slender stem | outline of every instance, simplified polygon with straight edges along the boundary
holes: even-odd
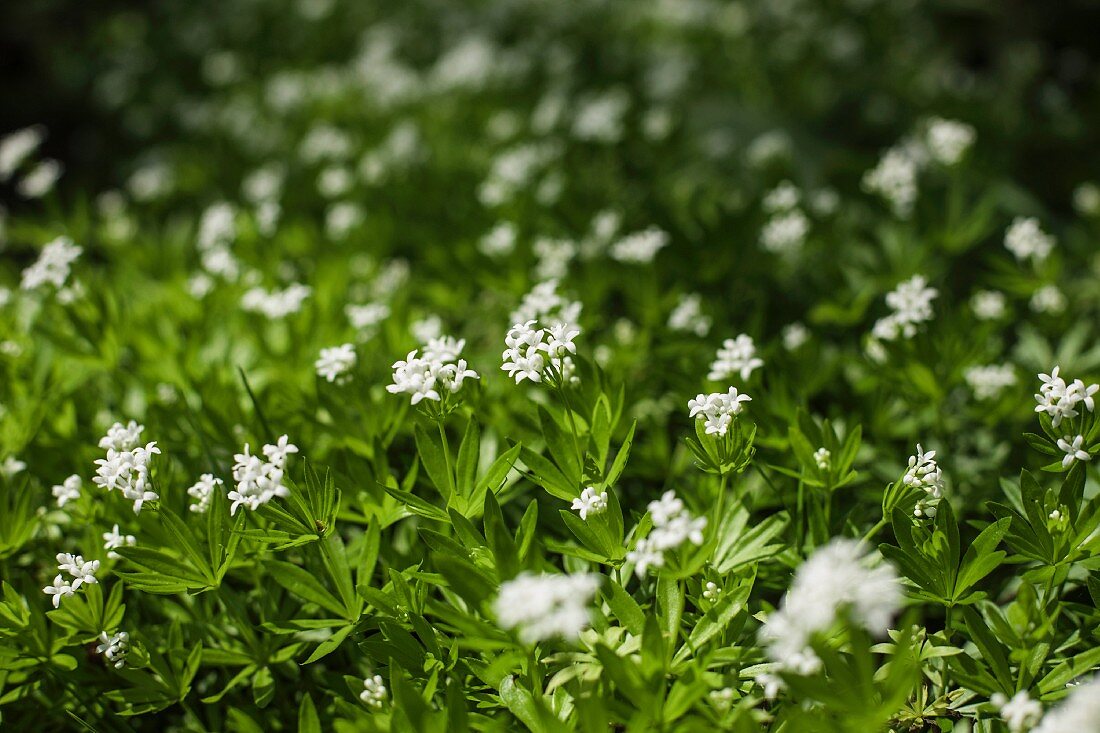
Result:
[[[728,475],[727,473],[722,473],[718,491],[718,495],[716,504],[717,508],[715,519],[715,527],[719,526],[722,520],[723,514],[723,506],[727,487]]]
[[[443,420],[440,417],[436,422],[440,437],[447,470],[447,481],[451,497],[448,498],[448,505],[451,499],[456,493],[455,479],[450,454],[448,438],[443,424]]]
[[[582,475],[584,471],[584,461],[585,457],[581,448],[577,429],[570,401],[564,386],[561,382],[559,382],[558,389],[563,401],[571,432]]]
[[[869,542],[886,524],[886,520],[884,516],[866,533],[862,539],[862,542]]]

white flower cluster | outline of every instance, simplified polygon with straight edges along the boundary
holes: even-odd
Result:
[[[611,246],[610,253],[611,258],[619,262],[635,264],[647,264],[652,262],[658,252],[669,244],[669,237],[668,233],[656,227],[650,227],[645,230],[629,234],[621,238]]]
[[[976,138],[975,130],[971,125],[957,121],[938,118],[932,118],[928,123],[924,141],[926,147],[933,160],[945,166],[951,166],[959,162],[973,144]]]
[[[660,499],[648,503],[647,510],[654,526],[646,537],[638,540],[634,549],[627,553],[627,561],[635,565],[635,571],[638,577],[644,577],[649,567],[663,567],[665,562],[665,551],[677,548],[689,541],[696,546],[703,545],[703,534],[708,520],[704,517],[694,517],[671,489],[664,493]]]
[[[1053,249],[1055,242],[1053,237],[1043,231],[1037,219],[1033,217],[1017,217],[1006,231],[1004,239],[1004,246],[1020,261],[1030,258],[1037,262],[1045,260]]]
[[[888,563],[876,564],[862,543],[848,539],[835,539],[814,552],[798,569],[780,608],[769,616],[760,630],[760,639],[765,644],[768,657],[786,671],[803,675],[815,674],[822,664],[810,645],[813,635],[828,630],[842,610],[847,610],[852,621],[875,634],[881,634],[886,631],[902,600],[902,589],[896,573]],[[774,692],[777,685],[776,678],[769,677],[759,681]]]
[[[712,363],[707,378],[712,381],[723,381],[735,374],[739,374],[742,380],[748,380],[754,370],[763,366],[763,360],[757,357],[754,340],[746,334],[740,334],[734,339],[726,339],[718,350],[715,359]]]
[[[974,293],[971,299],[971,307],[976,317],[982,320],[996,320],[1004,316],[1006,309],[1006,299],[1003,293],[998,291],[982,290]]]
[[[482,236],[478,243],[478,250],[486,256],[493,258],[501,257],[511,254],[514,250],[517,238],[517,231],[514,224],[503,220]]]
[[[509,331],[505,338],[506,348],[502,354],[502,368],[518,383],[526,379],[537,383],[548,377],[560,384],[576,381],[575,367],[570,355],[576,353],[575,338],[581,333],[579,328],[563,322],[557,323],[549,328],[535,328],[537,320],[529,320],[524,323],[517,323]]]
[[[350,304],[346,306],[344,312],[350,324],[359,334],[362,339],[373,337],[375,329],[390,316],[391,310],[390,306],[384,303],[367,303],[365,304]]]
[[[72,579],[71,583],[60,573],[56,575],[52,585],[43,588],[44,593],[52,597],[53,607],[58,608],[62,598],[71,596],[84,584],[94,584],[98,582],[95,573],[99,571],[100,564],[99,560],[85,561],[82,556],[68,553],[59,553],[55,556],[58,563],[58,569],[69,574]]]
[[[587,487],[582,491],[581,496],[573,500],[571,508],[579,513],[581,520],[587,520],[588,516],[602,514],[607,510],[608,502],[608,495],[606,491],[597,493],[594,487]]]
[[[135,513],[140,513],[143,502],[159,500],[159,495],[149,487],[149,463],[153,455],[162,453],[155,442],[149,442],[143,448],[138,444],[144,427],[131,420],[126,426],[116,422],[99,442],[99,447],[107,450],[105,459],[96,459],[97,475],[92,479],[93,483],[109,490],[119,490],[125,499],[135,502],[133,508]]]
[[[1025,733],[1038,723],[1042,716],[1043,710],[1041,703],[1030,698],[1027,692],[1022,690],[1016,693],[1011,699],[1003,693],[998,692],[991,695],[990,702],[999,712],[1002,719],[1006,724],[1011,733]]]
[[[387,391],[393,394],[411,394],[411,404],[416,405],[425,399],[441,403],[445,395],[459,393],[465,379],[480,379],[478,373],[467,368],[467,362],[459,357],[466,341],[444,336],[431,340],[424,346],[422,355],[418,355],[418,350],[410,351],[405,360],[399,360],[393,364],[393,384],[386,386]]]
[[[902,282],[892,291],[885,296],[886,303],[894,312],[875,323],[872,333],[876,339],[895,340],[900,336],[911,339],[917,332],[917,326],[932,319],[933,313],[931,302],[939,295],[937,290],[927,286],[927,281],[923,276],[917,275]]]
[[[45,138],[45,129],[37,124],[12,132],[0,139],[0,182],[6,182],[17,170],[39,147]]]
[[[1052,418],[1052,425],[1057,428],[1064,419],[1072,419],[1079,415],[1078,406],[1083,404],[1090,413],[1095,409],[1094,395],[1100,390],[1100,384],[1085,385],[1081,379],[1075,379],[1070,385],[1059,375],[1060,367],[1055,365],[1050,374],[1038,374],[1041,383],[1039,394],[1034,395],[1037,402],[1035,412],[1044,412]]]
[[[113,550],[118,548],[128,546],[134,546],[136,543],[136,538],[132,535],[125,535],[121,532],[117,523],[113,525],[111,531],[103,533],[102,537],[104,541],[104,548],[107,552],[107,557],[111,559],[117,559],[121,556]]]
[[[736,388],[730,387],[727,393],[698,394],[694,399],[688,401],[689,417],[705,420],[705,434],[724,436],[735,417],[743,411],[743,403],[751,401],[751,397],[745,394],[739,394]]]
[[[865,174],[862,181],[863,188],[869,192],[880,195],[890,204],[896,216],[907,219],[912,213],[918,192],[917,181],[919,162],[906,147],[897,146],[886,151],[876,166]]]
[[[310,296],[312,291],[310,287],[296,282],[283,289],[276,289],[269,291],[261,287],[255,287],[248,290],[243,294],[241,301],[241,308],[246,311],[260,313],[270,320],[281,319],[300,311],[305,299]]]
[[[702,597],[712,603],[716,603],[721,594],[721,589],[714,581],[709,581],[705,583],[702,593]]]
[[[81,494],[81,480],[79,475],[74,474],[65,479],[62,484],[53,486],[51,491],[57,502],[58,508],[63,508],[67,502],[77,500]]]
[[[282,483],[286,459],[289,454],[298,453],[298,447],[289,443],[287,435],[281,435],[276,444],[267,444],[262,447],[266,461],[255,455],[250,454],[249,445],[245,444],[243,453],[235,455],[235,463],[232,469],[233,480],[237,482],[235,490],[229,492],[228,497],[232,502],[230,509],[232,516],[241,505],[253,511],[276,497],[284,497],[289,495],[289,491]]]
[[[22,272],[21,287],[26,290],[36,290],[45,285],[51,285],[59,289],[64,286],[70,275],[72,263],[78,259],[82,252],[82,248],[76,245],[69,237],[60,236],[45,245],[36,261]]]
[[[809,340],[810,333],[806,326],[800,322],[795,322],[786,326],[782,331],[782,341],[785,349],[792,352],[797,350]]]
[[[322,349],[314,365],[318,375],[324,378],[330,383],[338,382],[344,383],[350,370],[354,368],[357,362],[357,357],[353,344],[346,343],[341,345]]]
[[[100,642],[96,648],[97,652],[104,655],[114,668],[119,669],[124,666],[129,649],[129,634],[123,631],[110,635],[104,630],[99,637]]]
[[[560,146],[548,143],[542,144],[528,143],[505,150],[494,158],[487,176],[478,189],[477,195],[482,204],[489,206],[497,206],[510,200],[521,191],[531,187],[534,178],[540,174],[548,165],[560,156]]]
[[[933,518],[937,512],[936,506],[943,495],[944,483],[941,470],[935,460],[936,451],[924,452],[920,444],[917,444],[917,453],[909,458],[906,472],[902,479],[904,486],[921,489],[927,494],[927,498],[919,501],[914,510],[914,516]]]
[[[554,238],[542,236],[535,240],[532,246],[533,251],[537,258],[535,273],[537,277],[545,279],[558,279],[566,276],[570,264],[578,253],[578,246],[573,240],[565,238]]]
[[[761,245],[765,250],[774,254],[794,254],[801,250],[810,229],[810,221],[801,210],[795,208],[790,210],[776,213],[767,221],[761,231],[760,238]]]
[[[813,455],[814,462],[818,468],[823,471],[828,471],[831,465],[831,452],[827,449],[823,447],[819,447]]]
[[[223,481],[212,474],[208,473],[203,473],[197,482],[187,489],[187,493],[197,501],[189,506],[190,512],[201,513],[205,513],[208,509],[216,487],[223,485]]]
[[[510,320],[514,323],[522,323],[533,320],[551,323],[557,322],[574,324],[579,321],[582,304],[577,301],[569,301],[557,292],[558,281],[551,279],[540,283],[524,296],[518,308],[511,313]]]
[[[387,697],[387,689],[382,678],[379,674],[363,679],[364,690],[359,695],[362,702],[371,707],[378,708],[382,707]]]
[[[1017,380],[1015,372],[1011,364],[976,366],[968,368],[964,374],[965,379],[977,399],[986,400],[994,398],[1007,388],[1015,384]]]
[[[1057,447],[1066,454],[1062,460],[1062,468],[1069,468],[1076,460],[1085,461],[1091,461],[1090,453],[1084,449],[1084,435],[1078,435],[1074,437],[1067,436],[1057,441]]]
[[[701,337],[706,335],[710,330],[712,322],[711,318],[702,313],[701,302],[701,296],[697,294],[683,294],[670,314],[668,321],[668,326],[671,330],[681,332],[689,332]]]
[[[1087,682],[1073,686],[1067,697],[1057,706],[1048,712],[1037,727],[1031,733],[1097,733],[1100,729],[1100,678],[1094,678]]]
[[[1037,289],[1029,300],[1029,306],[1035,313],[1058,314],[1065,310],[1067,303],[1064,293],[1055,284],[1047,284]]]
[[[569,640],[575,639],[590,623],[589,602],[599,587],[600,575],[592,573],[579,573],[569,575],[524,573],[511,580],[504,582],[494,603],[494,611],[502,628],[515,629],[526,644],[557,637]]]

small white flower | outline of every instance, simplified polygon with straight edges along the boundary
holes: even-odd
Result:
[[[321,349],[319,357],[314,364],[318,375],[324,378],[330,383],[345,380],[347,373],[357,364],[357,357],[353,345],[348,342],[339,346]]]
[[[62,598],[72,596],[74,592],[68,581],[64,580],[62,575],[58,574],[53,581],[53,584],[43,588],[44,593],[52,597],[52,601],[54,608],[58,608]]]
[[[831,463],[831,455],[830,451],[823,447],[816,450],[813,456],[815,462],[818,468],[823,471],[829,470]]]
[[[1043,713],[1042,705],[1037,701],[1031,699],[1026,691],[1019,691],[1010,699],[1002,693],[994,693],[990,699],[991,704],[999,710],[1002,719],[1007,725],[1010,733],[1025,733],[1038,723]]]
[[[381,303],[370,303],[362,305],[347,305],[344,312],[353,328],[364,335],[372,334],[375,328],[382,323],[390,316],[391,310],[388,305]]]
[[[1052,419],[1052,425],[1057,428],[1064,419],[1072,419],[1079,415],[1077,407],[1082,404],[1091,413],[1095,408],[1094,396],[1100,389],[1100,384],[1085,385],[1080,379],[1075,379],[1070,385],[1059,375],[1060,367],[1055,366],[1049,375],[1041,373],[1038,377],[1042,383],[1038,394],[1034,395],[1037,402],[1035,412],[1046,412]]]
[[[703,598],[713,603],[717,601],[721,593],[721,589],[717,584],[712,581],[708,581],[705,585],[702,594]]]
[[[801,249],[810,230],[810,221],[798,208],[788,211],[778,213],[768,220],[761,231],[760,238],[761,245],[765,250],[774,254],[795,254]]]
[[[104,655],[114,668],[118,669],[122,668],[125,664],[126,657],[129,650],[129,634],[126,632],[119,632],[113,635],[108,635],[107,631],[102,631],[99,637],[100,642],[96,648],[97,652]]]
[[[1050,284],[1042,287],[1035,291],[1029,301],[1029,306],[1035,313],[1058,314],[1065,310],[1067,304],[1066,297],[1056,285]]]
[[[971,307],[976,317],[982,320],[997,320],[1004,316],[1006,309],[1006,299],[1003,293],[996,291],[983,290],[975,293],[971,299]]]
[[[927,286],[924,276],[917,275],[901,283],[885,297],[886,303],[893,311],[890,315],[877,321],[873,328],[872,334],[876,339],[887,340],[894,340],[901,336],[908,339],[916,335],[918,325],[931,320],[933,316],[931,303],[938,295],[938,291]]]
[[[801,322],[796,322],[790,324],[783,329],[782,334],[782,340],[784,348],[788,351],[796,351],[809,340],[809,331]]]
[[[734,418],[742,412],[744,403],[752,400],[750,396],[739,392],[736,388],[730,387],[726,393],[712,393],[708,395],[700,394],[688,402],[689,417],[704,420],[705,433],[725,436]]]
[[[107,556],[111,559],[117,559],[121,556],[112,550],[125,546],[134,546],[136,543],[136,538],[132,535],[123,535],[120,530],[118,524],[114,524],[111,531],[101,534],[104,541],[104,549],[108,551]]]
[[[896,216],[905,220],[911,215],[918,195],[917,178],[919,165],[909,149],[897,146],[888,150],[882,157],[876,167],[865,174],[861,184],[866,191],[882,196],[891,206]]]
[[[573,500],[571,508],[579,512],[581,520],[587,520],[589,515],[596,515],[604,513],[607,508],[608,495],[606,491],[596,493],[594,487],[587,487],[582,492],[580,497]]]
[[[1017,380],[1013,367],[1009,363],[999,365],[977,366],[968,368],[964,374],[964,378],[977,398],[981,400],[992,399],[1002,392],[1006,388],[1012,386]]]
[[[367,706],[378,708],[382,707],[387,697],[387,689],[382,678],[379,674],[372,677],[365,678],[363,682],[364,688],[359,697]]]
[[[575,381],[573,362],[569,354],[576,354],[575,337],[580,334],[580,329],[565,322],[558,322],[549,329],[535,328],[536,320],[529,320],[524,323],[517,323],[509,331],[505,339],[506,348],[502,355],[502,369],[519,383],[525,379],[535,382],[539,382],[552,373],[563,382]]]
[[[66,503],[79,499],[81,492],[81,480],[79,475],[74,474],[65,479],[62,484],[53,486],[51,491],[56,500],[59,508],[63,508]]]
[[[23,271],[21,287],[26,290],[36,290],[48,284],[60,290],[65,285],[70,275],[72,263],[76,261],[83,251],[81,247],[74,244],[69,237],[62,236],[56,238],[44,246],[36,262]]]
[[[678,548],[686,542],[699,546],[704,542],[703,532],[707,524],[706,517],[693,517],[686,509],[682,501],[671,490],[664,493],[660,499],[650,502],[646,508],[654,525],[648,536],[637,541],[634,548],[626,554],[627,561],[634,564],[636,573],[640,578],[645,575],[649,567],[663,567],[665,561],[664,552]]]
[[[199,480],[187,489],[187,493],[197,501],[189,506],[189,511],[197,513],[205,513],[208,509],[216,487],[223,485],[223,481],[212,474],[208,473],[201,475]]]
[[[1075,460],[1087,461],[1091,460],[1090,454],[1083,449],[1084,435],[1078,435],[1074,437],[1067,436],[1057,441],[1057,447],[1066,454],[1062,461],[1062,468],[1068,468]]]
[[[1017,217],[1006,231],[1004,242],[1005,247],[1020,261],[1030,258],[1037,262],[1041,262],[1047,258],[1053,249],[1055,242],[1054,238],[1042,230],[1037,219],[1033,217]]]
[[[17,185],[16,188],[20,195],[30,199],[39,198],[49,193],[60,178],[64,169],[63,165],[59,161],[52,159],[44,159],[37,163],[23,178]]]
[[[0,472],[6,479],[10,479],[27,468],[27,464],[13,456],[7,456],[0,466]]]
[[[478,247],[482,254],[494,258],[506,256],[514,250],[517,237],[516,226],[510,222],[501,222],[496,225],[479,240]]]
[[[942,497],[944,484],[941,470],[935,460],[936,451],[924,452],[920,444],[917,444],[917,453],[909,458],[908,465],[903,481],[906,486],[923,489],[932,499],[938,499]]]
[[[241,299],[241,308],[246,311],[262,314],[269,320],[277,320],[285,318],[300,311],[304,302],[312,293],[312,288],[299,283],[293,283],[283,289],[275,289],[268,291],[261,287],[254,287],[245,292]]]
[[[45,138],[45,129],[39,125],[34,125],[12,132],[0,139],[0,182],[6,182],[20,166],[41,144]]]
[[[946,166],[955,165],[965,154],[968,149],[973,145],[976,135],[974,128],[966,123],[938,118],[933,118],[929,123],[925,138],[926,147],[934,161]]]
[[[240,506],[244,506],[253,512],[276,497],[289,497],[289,489],[282,484],[286,459],[289,454],[298,452],[297,446],[289,443],[287,436],[283,434],[275,444],[268,444],[263,447],[263,453],[267,461],[249,453],[249,445],[245,444],[243,453],[235,455],[235,463],[232,470],[233,479],[236,483],[235,489],[227,493],[231,503],[230,511],[232,516]]]
[[[556,637],[573,640],[590,624],[589,603],[599,586],[600,576],[593,573],[581,573],[566,575],[524,573],[502,584],[493,608],[501,628],[516,630],[525,644]]]
[[[748,380],[754,370],[763,366],[764,361],[756,356],[756,349],[753,339],[745,334],[740,334],[734,339],[726,339],[717,352],[716,357],[710,368],[708,379],[714,381],[721,381],[727,379],[734,374],[738,374],[742,380]]]
[[[701,304],[701,297],[697,294],[687,294],[682,296],[669,316],[668,327],[673,331],[693,333],[701,337],[706,335],[711,327],[711,318],[702,313]]]
[[[98,447],[105,450],[112,449],[119,451],[125,451],[132,450],[140,444],[140,440],[144,427],[132,420],[125,426],[120,422],[116,422],[108,429],[107,434],[99,440]]]
[[[655,227],[651,227],[645,230],[627,235],[612,245],[610,252],[611,258],[619,262],[635,264],[647,264],[652,262],[658,252],[669,244],[669,235],[661,229]]]

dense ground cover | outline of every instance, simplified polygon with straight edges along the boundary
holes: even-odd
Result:
[[[3,9],[20,111],[5,111],[0,148],[0,279],[0,720],[13,730],[392,731],[957,731],[1069,733],[1100,730],[1100,588],[1099,398],[1100,200],[1095,148],[1100,68],[1081,35],[1092,12],[1070,2],[1039,17],[999,3],[623,1],[439,3],[241,2],[114,4],[96,13],[46,2]]]

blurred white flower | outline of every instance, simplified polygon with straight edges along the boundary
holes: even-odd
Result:
[[[60,236],[51,241],[44,246],[36,262],[23,271],[21,287],[27,290],[34,290],[48,284],[60,289],[64,286],[70,274],[72,263],[78,259],[83,250],[69,238],[65,236]]]
[[[668,321],[668,326],[671,330],[681,332],[689,332],[701,337],[706,335],[709,331],[712,323],[711,318],[702,313],[700,294],[683,294],[670,314]]]
[[[802,247],[809,232],[810,226],[809,220],[798,208],[778,213],[768,220],[761,231],[760,239],[762,247],[767,251],[776,254],[792,254],[798,252]]]
[[[910,151],[901,147],[888,149],[876,166],[865,174],[862,181],[863,188],[869,192],[878,194],[890,204],[894,212],[899,218],[906,219],[911,216],[918,194],[917,179],[919,164]]]
[[[734,339],[726,339],[716,353],[716,357],[710,368],[708,379],[712,381],[723,381],[735,374],[739,375],[742,380],[748,380],[754,370],[763,366],[763,360],[756,356],[756,349],[753,338],[745,334],[740,334]]]
[[[974,293],[971,299],[971,305],[976,317],[982,320],[997,320],[1004,316],[1006,309],[1006,299],[1003,293],[996,291],[984,290]]]
[[[16,187],[20,195],[29,199],[39,198],[51,192],[64,171],[61,162],[51,159],[41,161],[26,174],[19,182]]]
[[[900,284],[885,297],[886,303],[893,311],[890,315],[878,320],[873,327],[872,334],[876,339],[887,340],[894,340],[901,336],[908,339],[916,335],[918,325],[933,319],[932,301],[939,295],[937,290],[928,286],[924,276],[916,275]]]
[[[1030,307],[1035,313],[1056,314],[1061,313],[1065,308],[1067,304],[1065,296],[1056,285],[1050,284],[1042,287],[1034,292],[1029,302]]]
[[[1030,733],[1097,733],[1100,719],[1100,678],[1095,677],[1091,680],[1073,686],[1067,696],[1044,716],[1039,725]]]
[[[978,400],[992,399],[1002,392],[1006,388],[1016,383],[1017,379],[1015,372],[1011,364],[1002,364],[998,365],[972,366],[966,370],[963,376]]]
[[[502,628],[515,630],[526,644],[557,637],[574,641],[590,622],[590,602],[600,584],[600,575],[593,573],[581,573],[566,575],[524,573],[503,583],[492,607]]]
[[[640,577],[644,577],[650,567],[663,567],[665,562],[665,552],[676,549],[687,542],[697,546],[702,545],[704,540],[703,533],[707,525],[707,519],[703,517],[694,517],[686,508],[681,500],[671,490],[665,492],[660,499],[651,502],[646,506],[653,525],[649,535],[636,541],[634,548],[627,553],[626,560],[635,566],[635,573]]]
[[[1041,262],[1047,258],[1053,249],[1055,242],[1054,238],[1042,230],[1037,219],[1033,217],[1017,217],[1006,231],[1004,239],[1004,246],[1019,260],[1032,259],[1037,262]]]
[[[79,499],[81,492],[81,479],[79,475],[74,474],[65,479],[62,484],[53,486],[51,491],[57,502],[58,508],[63,508],[66,503]]]
[[[957,121],[938,118],[932,118],[928,124],[925,139],[926,146],[933,160],[945,166],[951,166],[959,162],[975,141],[976,135],[974,128],[968,124]]]
[[[515,225],[510,222],[499,222],[479,240],[478,247],[482,254],[493,258],[505,256],[512,253],[515,247],[517,234]]]
[[[810,332],[801,322],[796,322],[790,324],[783,329],[782,334],[782,340],[784,348],[788,351],[796,351],[809,340]]]
[[[10,133],[0,139],[0,182],[6,182],[26,159],[37,150],[45,138],[45,128],[40,125],[33,125]]]
[[[359,696],[362,702],[371,707],[378,708],[382,707],[388,695],[383,679],[380,675],[374,675],[363,680],[364,689]]]
[[[200,476],[199,480],[187,489],[187,494],[197,500],[189,506],[189,511],[197,513],[205,513],[208,509],[214,493],[218,486],[223,485],[223,481],[212,474],[205,473]]]
[[[104,541],[104,549],[107,550],[107,557],[111,559],[117,559],[121,556],[113,550],[125,546],[134,546],[136,543],[136,538],[132,535],[126,535],[122,534],[117,523],[115,523],[109,532],[103,533],[102,537]]]
[[[620,262],[635,264],[647,264],[653,261],[658,251],[669,244],[669,235],[661,229],[653,227],[627,235],[612,245],[610,255],[614,259]]]
[[[315,368],[318,375],[324,378],[330,383],[344,380],[347,374],[357,364],[357,358],[353,344],[346,343],[341,345],[322,349],[315,363]]]

